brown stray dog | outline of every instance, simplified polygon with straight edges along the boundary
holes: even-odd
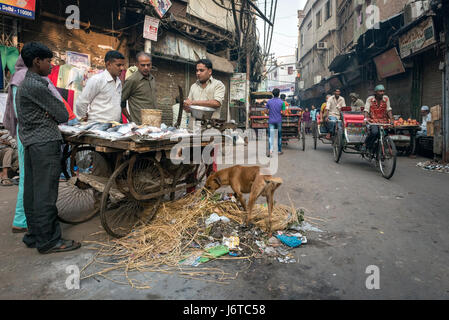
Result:
[[[209,176],[204,187],[209,191],[214,192],[223,186],[230,185],[236,197],[240,202],[244,209],[247,213],[245,223],[247,226],[251,218],[251,216],[254,205],[258,197],[261,195],[265,196],[267,200],[268,210],[268,221],[267,226],[270,233],[271,231],[271,219],[274,203],[274,192],[284,181],[280,178],[276,178],[269,175],[261,175],[259,166],[246,167],[238,165],[221,170]],[[243,194],[250,193],[249,201],[247,207]]]

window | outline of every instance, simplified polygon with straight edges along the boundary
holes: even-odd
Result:
[[[307,27],[307,28],[309,31],[312,26],[312,21],[310,22],[309,23]]]
[[[294,73],[293,67],[291,66],[289,67],[288,68],[288,74],[291,75]]]
[[[304,34],[301,34],[301,46],[304,46]]]
[[[328,0],[325,6],[325,20],[328,20],[332,15],[332,1],[330,0]]]
[[[316,24],[318,30],[320,28],[322,24],[321,15],[321,9],[316,15]]]

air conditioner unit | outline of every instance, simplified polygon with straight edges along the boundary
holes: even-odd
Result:
[[[428,10],[429,10],[429,1],[427,0],[425,1],[415,1],[407,4],[404,9],[404,21],[406,25],[412,22],[422,15],[422,14]]]
[[[321,82],[322,78],[319,74],[318,76],[315,76],[314,79],[314,84],[317,84]]]
[[[297,69],[302,69],[303,67],[303,63],[302,62],[298,62],[297,65]]]
[[[317,44],[317,48],[318,50],[322,50],[327,49],[327,42],[318,42]]]

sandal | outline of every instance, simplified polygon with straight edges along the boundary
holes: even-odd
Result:
[[[60,239],[56,244],[55,246],[47,250],[43,251],[39,251],[39,253],[43,254],[47,254],[61,252],[65,252],[75,250],[81,247],[81,243],[75,242],[74,240],[70,240]]]
[[[15,185],[14,184],[12,180],[8,178],[7,180],[6,178],[4,179],[2,178],[0,182],[0,185],[3,186],[7,187]]]
[[[23,233],[28,232],[28,229],[26,228],[17,227],[13,226],[12,229],[12,233]]]

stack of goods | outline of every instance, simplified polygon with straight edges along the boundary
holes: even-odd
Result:
[[[156,127],[141,125],[143,126],[138,126],[134,123],[121,124],[116,122],[93,122],[91,123],[81,123],[74,126],[60,125],[59,128],[62,133],[70,134],[76,137],[89,136],[105,139],[112,141],[125,140],[132,140],[136,142],[147,140],[158,140],[183,137],[192,136],[186,129],[177,129],[173,127],[168,127],[163,123],[160,128]]]
[[[430,109],[431,117],[432,118],[431,122],[427,122],[427,135],[432,137],[436,134],[439,134],[441,126],[442,114],[441,106],[440,105],[436,105]]]

